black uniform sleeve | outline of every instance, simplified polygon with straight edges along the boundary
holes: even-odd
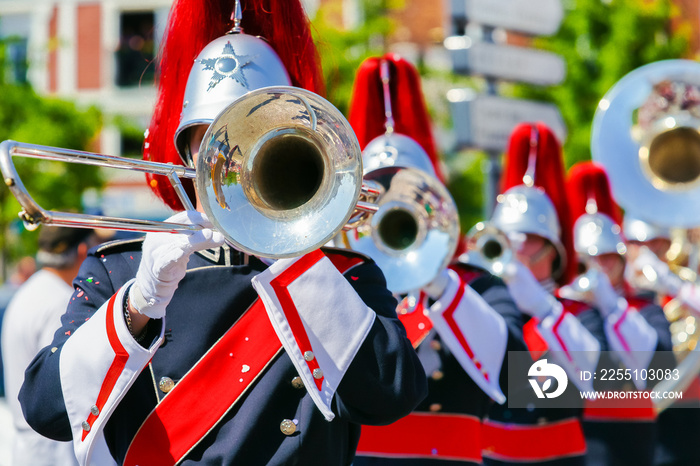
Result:
[[[502,316],[507,326],[508,334],[508,338],[505,356],[499,380],[500,386],[504,393],[507,393],[508,369],[508,351],[527,351],[523,336],[523,322],[522,315],[512,299],[504,282],[499,277],[486,273],[473,281],[470,285],[475,291],[481,295],[484,299],[496,312]]]
[[[352,422],[371,425],[388,424],[410,413],[427,394],[427,384],[425,372],[396,314],[397,301],[386,288],[386,284],[383,274],[373,261],[369,261],[347,272],[346,277],[361,298],[376,314],[376,318],[368,335],[347,371],[337,390],[334,409],[338,415]]]

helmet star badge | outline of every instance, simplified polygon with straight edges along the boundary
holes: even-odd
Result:
[[[243,55],[237,56],[230,42],[227,42],[221,55],[217,57],[197,60],[204,65],[204,70],[213,70],[214,72],[208,86],[207,91],[212,89],[224,79],[228,77],[232,78],[243,86],[248,87],[247,82],[243,73],[243,68],[252,62],[257,56]]]

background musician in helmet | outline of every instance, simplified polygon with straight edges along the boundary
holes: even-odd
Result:
[[[575,383],[582,390],[591,390],[593,386],[581,380],[577,373],[584,370],[595,370],[600,351],[605,349],[605,340],[600,313],[585,304],[555,298],[557,287],[568,282],[575,267],[565,189],[563,163],[560,146],[551,130],[542,123],[518,125],[512,133],[507,151],[503,176],[503,189],[491,220],[493,225],[508,235],[515,258],[504,266],[502,275],[525,323],[524,338],[530,351],[532,362],[548,357],[565,370],[569,380],[567,391],[575,390]],[[586,446],[580,421],[581,408],[577,405],[567,408],[511,408],[499,405],[492,406],[483,428],[483,454],[485,464],[583,464]],[[520,378],[527,381],[527,373]],[[532,390],[528,385],[523,390]]]
[[[145,240],[114,243],[92,251],[74,282],[75,293],[52,344],[43,350],[30,366],[20,397],[29,424],[45,436],[72,441],[80,464],[170,465],[211,464],[231,465],[294,464],[348,465],[352,462],[361,424],[385,424],[408,414],[426,394],[425,373],[395,313],[396,304],[380,271],[369,258],[347,251],[318,249],[299,258],[281,259],[271,265],[224,244],[224,238],[199,211],[188,210],[174,215],[169,221],[202,225],[194,234],[148,233]],[[245,1],[234,10],[234,2],[180,0],[173,3],[161,58],[158,105],[150,127],[147,157],[152,161],[196,164],[203,131],[220,111],[248,92],[261,86],[294,84],[322,93],[318,62],[308,23],[298,0]],[[149,184],[175,209],[183,209],[163,180],[153,178]],[[260,105],[297,105],[301,99],[279,92]],[[307,105],[295,118],[311,121],[313,110]]]
[[[428,375],[429,394],[411,414],[387,426],[363,426],[354,465],[406,465],[481,464],[480,421],[491,402],[505,403],[502,385],[505,381],[504,358],[507,350],[523,350],[520,315],[502,282],[482,269],[464,264],[454,264],[446,268],[454,256],[459,228],[456,213],[451,217],[429,216],[422,202],[417,202],[407,213],[418,218],[428,215],[427,228],[447,222],[452,239],[448,247],[427,249],[419,239],[401,249],[389,250],[382,241],[393,240],[370,231],[362,242],[364,230],[348,233],[348,245],[368,252],[384,270],[390,289],[400,296],[399,315]],[[392,196],[401,173],[416,169],[423,172],[420,190],[439,194],[442,200],[436,203],[435,211],[455,209],[448,191],[439,188],[439,164],[417,70],[411,63],[394,54],[367,59],[358,69],[349,117],[362,145],[365,179],[381,180]],[[387,204],[399,209],[401,200],[387,201],[385,197],[374,217],[384,223],[383,210]],[[398,237],[412,228],[404,228],[394,231]],[[407,198],[417,195],[412,190],[403,194]],[[413,199],[403,199],[406,207]],[[407,261],[406,254],[417,256]],[[391,175],[393,182],[384,180]],[[372,238],[373,246],[366,245]]]
[[[700,309],[696,300],[697,284],[683,280],[672,272],[667,263],[667,253],[672,242],[670,229],[642,219],[636,214],[627,212],[623,221],[623,234],[627,239],[629,262],[626,272],[628,282],[642,293],[650,294],[660,306],[666,306],[676,297],[682,306],[680,315],[691,315]],[[683,399],[676,401],[657,416],[658,439],[654,461],[655,465],[680,465],[700,463],[700,453],[694,444],[700,434],[700,380],[696,375],[683,392]]]
[[[652,296],[640,294],[625,281],[626,247],[621,234],[621,212],[612,197],[607,176],[603,167],[592,162],[581,162],[571,167],[567,180],[567,192],[574,223],[574,243],[579,262],[587,268],[585,273],[559,291],[562,296],[585,301],[599,309],[605,320],[605,332],[609,348],[618,360],[613,362],[636,373],[652,368],[675,368],[669,326],[662,309],[653,300]],[[587,400],[584,409],[584,429],[588,446],[587,463],[593,465],[652,465],[656,446],[655,413],[652,399],[634,400]],[[617,388],[624,390],[642,390],[655,384],[640,378],[635,378],[629,382],[622,381]]]

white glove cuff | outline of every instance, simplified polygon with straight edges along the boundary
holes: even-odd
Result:
[[[137,283],[134,283],[130,288],[128,296],[129,302],[137,312],[150,318],[155,319],[164,318],[167,304],[158,304],[154,298],[148,301],[145,298]]]

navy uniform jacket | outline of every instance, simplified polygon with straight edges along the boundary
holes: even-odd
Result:
[[[489,411],[487,423],[491,422],[497,425],[511,425],[514,429],[533,427],[550,427],[554,429],[564,424],[573,425],[580,431],[580,422],[582,414],[583,402],[578,406],[568,408],[510,408],[506,405],[493,404]],[[598,310],[582,303],[560,298],[565,310],[574,314],[581,324],[599,342],[601,351],[607,350],[603,320]],[[513,460],[492,455],[484,450],[484,465],[504,465],[508,464],[529,465],[564,466],[579,466],[584,464],[584,452],[569,456],[556,455],[546,460],[529,461],[525,458]],[[565,439],[555,437],[558,433],[553,436],[534,435],[540,445],[549,445],[560,443]],[[579,397],[578,390],[573,383],[569,383],[562,397],[572,400]],[[517,387],[518,390],[532,391],[528,383],[527,369],[522,374],[517,377],[523,384]],[[523,323],[529,322],[530,317],[522,314]]]
[[[617,410],[605,409],[598,412],[606,417],[599,419],[589,417],[585,411],[583,425],[587,443],[586,464],[592,466],[620,465],[639,466],[654,464],[654,454],[657,442],[657,426],[652,417],[654,413],[650,400],[644,400],[639,403],[640,409],[621,408]],[[676,365],[672,355],[672,345],[669,325],[661,307],[656,304],[647,295],[626,295],[626,299],[655,331],[658,337],[654,356],[649,365],[649,369],[660,368],[672,368]],[[634,390],[634,386],[613,386],[612,389]]]
[[[428,395],[419,405],[413,413],[456,414],[474,416],[477,427],[493,402],[465,371],[439,337],[435,335],[433,339],[424,341],[418,349],[419,355],[424,350],[423,346],[429,346],[436,355],[439,362],[428,375]],[[506,351],[526,351],[522,335],[522,322],[521,315],[502,280],[479,268],[460,263],[452,266],[462,277],[503,319],[507,327],[507,338]],[[477,464],[482,462],[459,461],[442,458],[398,458],[358,456],[353,466],[387,465],[406,466],[439,466]],[[431,429],[424,425],[419,434],[428,438],[445,436],[445,432]],[[507,352],[500,375],[500,384],[505,394],[507,379]],[[459,441],[464,443],[474,442],[480,451],[480,437],[463,438]]]
[[[287,354],[282,351],[254,385],[213,430],[189,453],[181,464],[242,465],[346,465],[352,462],[361,424],[378,424],[391,422],[410,412],[426,394],[425,373],[395,313],[396,301],[386,289],[383,275],[371,260],[352,269],[348,281],[362,299],[377,315],[368,334],[337,389],[332,408],[336,416],[332,423],[325,420],[304,388],[292,383],[297,374]],[[130,442],[142,422],[164,394],[156,387],[164,376],[177,382],[258,297],[250,280],[267,266],[252,256],[246,265],[243,254],[223,252],[217,263],[198,252],[191,256],[186,276],[180,283],[167,311],[163,343],[116,408],[104,427],[104,437],[111,454],[120,465]],[[59,440],[71,440],[71,432],[60,381],[59,355],[69,335],[94,315],[95,311],[136,273],[141,256],[141,240],[109,244],[91,251],[74,282],[76,291],[51,346],[42,350],[28,368],[20,399],[28,423],[44,436]],[[280,422],[285,419],[297,421],[296,433],[285,435],[280,428]],[[159,321],[150,321],[148,331],[157,334]]]

